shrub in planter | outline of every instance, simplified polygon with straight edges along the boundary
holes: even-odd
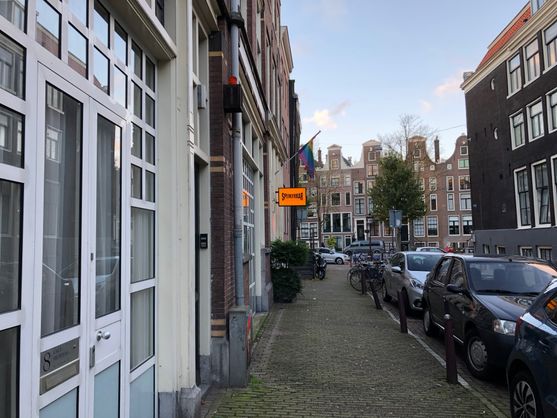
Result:
[[[273,293],[275,302],[291,302],[302,289],[301,280],[297,272],[290,267],[302,265],[306,262],[308,255],[308,247],[304,242],[274,240],[271,246],[271,275],[273,286]]]

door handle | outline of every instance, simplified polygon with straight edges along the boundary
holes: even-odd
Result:
[[[97,341],[99,341],[102,339],[107,340],[111,337],[111,333],[108,331],[99,330],[97,333],[96,338]]]

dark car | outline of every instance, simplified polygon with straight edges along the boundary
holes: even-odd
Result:
[[[557,342],[557,280],[554,280],[521,317],[517,322],[515,333],[515,346],[509,358],[507,370],[511,408],[512,417],[557,417]]]
[[[464,345],[465,361],[471,373],[476,377],[485,379],[489,377],[493,368],[504,368],[514,344],[514,336],[516,321],[531,304],[534,298],[546,287],[553,277],[557,276],[557,271],[547,263],[542,260],[520,257],[478,257],[463,255],[445,254],[428,277],[424,286],[423,297],[424,310],[423,327],[426,334],[431,336],[444,326],[445,305],[454,321],[454,338]]]

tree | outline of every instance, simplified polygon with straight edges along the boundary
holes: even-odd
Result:
[[[421,136],[430,139],[434,132],[434,130],[423,122],[419,116],[410,114],[401,114],[399,117],[399,128],[392,133],[385,135],[380,135],[379,139],[388,152],[395,152],[405,158],[407,150],[407,144],[409,139],[414,136]],[[428,152],[431,151],[428,145]]]
[[[388,222],[389,216],[389,210],[394,209],[401,210],[404,218],[408,221],[410,229],[412,225],[411,221],[424,216],[426,212],[420,180],[407,161],[403,160],[399,154],[391,152],[381,159],[380,164],[379,174],[376,178],[375,186],[367,192],[372,199],[373,203],[373,214],[376,219],[383,221]]]

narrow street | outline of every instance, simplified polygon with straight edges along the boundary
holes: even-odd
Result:
[[[325,281],[304,281],[304,290],[295,303],[274,306],[263,326],[259,341],[256,346],[250,372],[252,377],[247,389],[226,389],[211,392],[205,401],[203,416],[216,417],[291,417],[295,416],[386,417],[450,417],[507,416],[508,406],[503,400],[506,389],[498,383],[476,386],[476,382],[464,375],[467,385],[448,385],[445,380],[445,370],[414,336],[400,334],[398,325],[387,312],[376,310],[369,297],[361,296],[350,287],[346,279],[347,266],[329,265]],[[419,318],[410,319],[411,332],[419,335]],[[426,339],[427,344],[433,343],[433,351],[439,352],[441,341]],[[386,305],[387,310],[394,310],[394,305]],[[492,394],[498,399],[493,402]]]

